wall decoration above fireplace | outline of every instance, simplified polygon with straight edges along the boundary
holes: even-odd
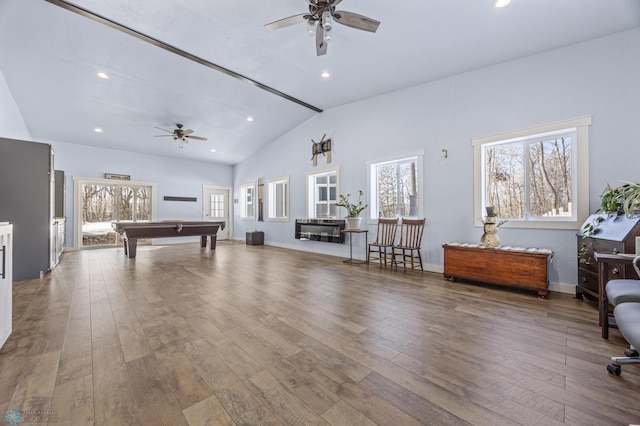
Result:
[[[312,156],[313,166],[317,166],[317,156],[321,154],[325,156],[328,164],[331,163],[331,138],[325,140],[326,132],[320,141],[316,143],[312,138]]]

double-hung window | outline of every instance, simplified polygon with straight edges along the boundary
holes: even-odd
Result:
[[[339,175],[339,169],[335,168],[331,168],[321,171],[307,173],[307,213],[309,218],[337,218],[337,203]]]
[[[283,177],[279,178],[268,180],[268,219],[276,221],[278,220],[283,221],[287,221],[289,218],[289,177]]]
[[[368,162],[369,200],[369,220],[376,220],[380,218],[394,218],[398,217],[411,218],[421,217],[423,200],[421,192],[423,152],[410,154],[396,158]]]
[[[254,183],[249,184],[245,184],[240,186],[240,218],[246,220],[255,220],[256,216],[256,188]]]
[[[475,187],[474,214],[476,225],[480,225],[479,218],[486,215],[486,207],[492,207],[499,218],[508,219],[504,226],[539,228],[559,228],[576,229],[588,215],[588,127],[591,118],[584,118],[473,140],[475,163]]]

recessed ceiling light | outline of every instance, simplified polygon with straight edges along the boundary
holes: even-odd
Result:
[[[326,71],[325,71],[321,73],[321,77],[325,78],[329,78],[330,77],[330,73]]]
[[[100,128],[97,128],[97,127],[92,130],[95,130],[93,131],[97,133],[101,133],[104,131]]]
[[[493,6],[497,8],[502,8],[508,6],[511,2],[511,0],[494,0],[493,2]]]
[[[216,151],[216,149],[211,149],[210,151],[213,153],[217,152]]]
[[[109,77],[106,73],[102,72],[99,72],[95,75],[98,75],[96,76],[102,79],[109,79]]]
[[[246,119],[246,121],[251,122],[255,121],[253,120],[255,119],[251,116],[248,116]]]

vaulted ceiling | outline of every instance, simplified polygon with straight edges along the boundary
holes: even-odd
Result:
[[[264,145],[325,109],[507,61],[640,26],[640,0],[514,0],[507,8],[492,8],[492,0],[345,0],[335,7],[381,21],[376,34],[334,23],[326,56],[316,56],[315,39],[308,36],[305,22],[270,32],[263,25],[310,10],[306,0],[257,1],[253,0],[73,0],[1,0],[0,5],[0,69],[33,138],[230,164],[238,163]],[[186,145],[177,144],[154,126],[173,131],[178,122],[195,131],[193,135],[208,137],[207,141],[190,140]],[[97,72],[105,72],[110,79],[98,79]],[[331,73],[329,78],[321,77],[322,72]]]

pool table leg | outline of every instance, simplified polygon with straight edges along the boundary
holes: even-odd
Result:
[[[136,257],[137,247],[137,238],[130,238],[125,241],[125,254],[129,253],[128,254],[128,258],[132,258]]]
[[[217,239],[217,235],[202,235],[201,238],[201,247],[206,247],[207,245],[207,238],[210,237],[210,249],[213,250],[216,248]]]

